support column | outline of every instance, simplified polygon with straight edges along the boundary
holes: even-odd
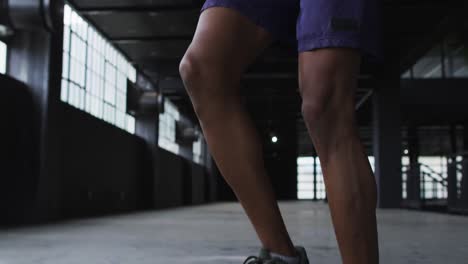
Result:
[[[457,170],[456,159],[458,150],[457,149],[457,143],[456,126],[452,125],[450,128],[450,135],[451,151],[448,163],[447,173],[448,191],[447,202],[449,210],[452,208],[456,207],[458,198],[457,191]]]
[[[409,153],[410,167],[408,172],[407,185],[407,199],[406,206],[413,208],[421,208],[421,184],[420,165],[418,160],[419,154],[419,144],[418,131],[417,126],[411,124],[408,128],[408,147]]]
[[[397,208],[401,207],[402,195],[401,151],[401,127],[400,104],[400,79],[398,75],[393,75],[390,77],[381,77],[380,82],[380,87],[374,92],[373,101],[373,146],[375,161],[375,173],[379,197],[377,205],[381,208]]]
[[[60,212],[61,183],[60,150],[63,146],[60,145],[62,112],[61,110],[60,95],[62,64],[63,31],[58,26],[52,34],[45,29],[36,29],[32,30],[26,29],[17,31],[9,44],[8,74],[14,78],[25,83],[30,89],[33,96],[33,101],[37,114],[35,118],[37,131],[37,140],[39,144],[39,154],[37,158],[37,165],[35,166],[36,176],[38,180],[35,192],[36,199],[27,222],[40,222],[59,218]]]
[[[464,210],[468,210],[468,124],[464,124],[463,135],[463,150],[462,171],[461,190],[460,207]]]
[[[129,89],[129,95],[132,92],[139,95],[132,98],[135,112],[135,134],[146,141],[145,148],[141,150],[143,152],[141,157],[144,157],[145,160],[142,164],[146,165],[141,170],[139,182],[139,209],[154,209],[156,205],[156,201],[155,196],[157,171],[159,164],[158,140],[159,134],[159,112],[161,109],[160,97],[154,86],[143,76],[139,74],[137,77],[137,81],[135,86],[130,88],[134,90]]]

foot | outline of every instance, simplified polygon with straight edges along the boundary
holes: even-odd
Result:
[[[266,249],[262,248],[258,256],[249,256],[244,262],[244,264],[289,264],[284,261],[280,259],[276,258],[273,258],[270,251]],[[299,259],[297,263],[300,264],[309,264],[309,262],[305,249],[301,246],[297,246],[295,247],[297,255]]]

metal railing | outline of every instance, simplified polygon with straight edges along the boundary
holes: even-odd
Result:
[[[403,166],[402,175],[403,173],[403,197],[406,201],[406,204],[410,207],[422,208],[431,204],[435,204],[439,206],[447,206],[448,186],[447,173],[441,173],[437,171],[429,165],[422,163]]]
[[[450,155],[447,158],[446,170],[445,168],[440,172],[428,165],[423,163],[402,166],[403,193],[404,207],[423,209],[429,209],[468,213],[468,185],[463,179],[464,169],[468,168],[468,159],[460,159],[460,155]]]

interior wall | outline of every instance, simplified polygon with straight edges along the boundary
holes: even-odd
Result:
[[[60,162],[61,170],[61,208],[63,216],[76,216],[111,213],[137,209],[141,207],[142,197],[145,197],[144,184],[152,175],[151,167],[144,163],[148,161],[145,141],[140,138],[100,120],[67,104],[63,104],[63,115]]]
[[[166,208],[180,206],[186,206],[206,203],[212,201],[207,193],[211,192],[209,185],[207,183],[207,179],[209,175],[206,169],[202,166],[161,148],[157,148],[159,153],[156,162],[156,170],[154,199],[156,208]]]
[[[37,190],[39,161],[39,148],[38,144],[39,140],[38,112],[33,103],[33,95],[26,85],[9,77],[0,74],[0,119],[1,120],[0,145],[0,223],[17,223],[22,219],[27,218],[29,213],[32,209]]]
[[[154,195],[155,205],[156,208],[165,208],[179,206],[183,205],[184,201],[183,192],[183,173],[184,159],[166,150],[159,148],[158,150],[159,154],[156,163],[157,168],[156,169],[155,185],[154,187],[155,191]]]
[[[158,147],[154,151],[145,140],[101,121],[73,107],[63,104],[65,120],[63,128],[61,164],[62,168],[62,206],[63,214],[67,216],[75,216],[110,213],[139,209],[169,208],[187,205],[202,204],[208,202],[206,184],[207,171],[200,165]]]
[[[62,103],[60,107],[61,118],[59,144],[59,151],[52,156],[60,168],[59,197],[58,203],[60,209],[59,218],[77,217],[117,213],[140,209],[165,208],[206,203],[214,199],[211,195],[213,186],[208,183],[208,172],[206,168],[158,147],[154,150],[144,139],[126,132],[67,104]],[[21,217],[16,211],[34,203],[34,193],[39,187],[36,180],[34,159],[39,159],[39,152],[34,149],[34,125],[33,104],[27,85],[22,87],[13,87],[9,90],[5,87],[2,93],[5,101],[2,105],[5,123],[9,128],[3,138],[4,144],[1,153],[5,175],[2,185],[2,212],[11,214],[14,223]],[[12,92],[11,96],[7,91]]]
[[[194,205],[202,204],[206,202],[206,192],[208,192],[207,187],[207,174],[204,167],[199,165],[200,164],[192,163],[190,167],[191,169],[191,174],[190,172],[191,178],[191,204]]]

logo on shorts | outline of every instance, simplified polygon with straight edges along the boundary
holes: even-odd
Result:
[[[331,27],[333,31],[354,31],[358,32],[360,29],[359,23],[356,19],[350,18],[332,18],[331,23]]]

